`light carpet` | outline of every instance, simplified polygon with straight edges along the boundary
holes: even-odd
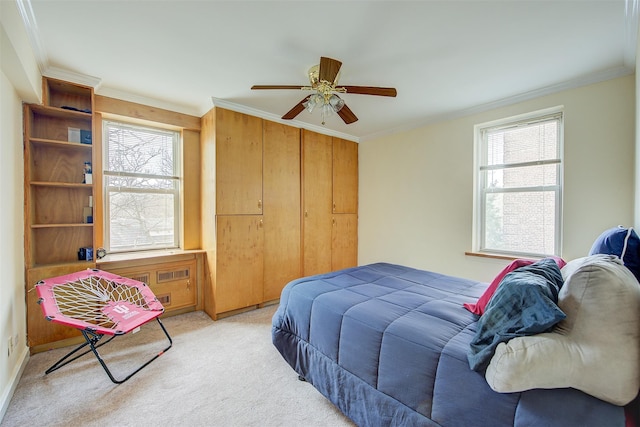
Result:
[[[53,350],[31,356],[0,426],[5,427],[34,425],[45,426],[143,426],[148,425],[169,426],[351,426],[355,425],[309,384],[298,380],[296,374],[282,358],[271,342],[271,318],[277,307],[271,306],[214,321],[201,311],[165,318],[163,322],[173,340],[173,347],[125,383],[118,385],[111,382],[93,354],[89,354],[47,375],[45,371],[73,347]],[[121,378],[166,346],[167,342],[157,323],[153,321],[142,328],[141,332],[120,337],[101,348],[100,352],[116,378]]]

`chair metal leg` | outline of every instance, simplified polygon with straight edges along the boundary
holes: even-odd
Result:
[[[85,335],[86,341],[76,348],[67,354],[45,371],[45,374],[48,374],[66,365],[91,352],[91,348],[82,353],[68,360],[67,359],[80,350],[86,346],[90,345],[90,343]],[[103,342],[94,347],[98,348],[114,339],[116,335]],[[100,335],[96,342],[104,336],[105,335]]]
[[[44,374],[48,374],[92,351],[113,383],[120,384],[126,381],[156,359],[162,355],[172,347],[172,340],[169,334],[160,319],[156,317],[157,321],[169,342],[169,345],[124,378],[119,380],[115,378],[98,352],[98,348],[114,339],[118,335],[114,335],[106,341],[99,344],[98,343],[105,335],[95,333],[89,330],[81,330],[86,342],[70,352],[48,369]],[[91,348],[90,349],[67,361],[68,358],[87,345]]]

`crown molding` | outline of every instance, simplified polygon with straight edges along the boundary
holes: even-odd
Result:
[[[57,79],[62,80],[81,85],[93,87],[94,89],[98,87],[101,82],[101,78],[91,76],[67,70],[55,67],[48,66],[42,73],[44,76]]]
[[[211,97],[214,107],[218,107],[250,115],[291,126],[308,130],[318,133],[356,142],[360,142],[360,138],[340,132],[334,131],[325,127],[310,124],[295,120],[283,120],[280,116],[257,109],[249,107],[218,98]]]
[[[634,73],[634,68],[626,66],[614,68],[591,74],[567,81],[537,89],[527,92],[504,98],[468,108],[454,111],[447,113],[429,116],[421,120],[412,122],[380,132],[369,134],[360,138],[360,142],[377,139],[383,137],[411,130],[432,124],[481,113],[495,109],[512,105],[555,93],[605,81],[629,75]]]
[[[59,79],[86,86],[97,87],[100,83],[102,79],[95,77],[86,75],[55,67],[50,66],[47,52],[42,41],[33,9],[30,0],[15,0],[18,9],[23,21],[24,25],[38,68],[43,76]]]
[[[33,10],[30,0],[15,0],[19,12],[22,18],[27,35],[32,48],[35,59],[41,74],[48,68],[49,60],[46,51],[42,42]]]

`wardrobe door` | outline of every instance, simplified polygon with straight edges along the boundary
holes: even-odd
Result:
[[[315,133],[303,129],[302,146],[302,154],[303,218],[303,274],[307,276],[331,271],[332,221],[332,137]]]
[[[262,215],[218,215],[216,220],[217,242],[216,250],[217,268],[215,283],[215,308],[217,314],[254,305],[261,304],[263,295],[263,252],[264,236]]]
[[[231,111],[218,108],[214,111],[216,115],[215,128],[216,162],[216,213],[220,215],[235,214],[262,214],[262,167],[263,163],[262,154],[262,119]]]
[[[264,229],[264,302],[278,299],[284,286],[290,281],[301,277],[301,233],[300,202],[301,198],[300,167],[300,129],[265,120],[263,126],[263,142],[264,156],[263,177],[264,199],[263,207]]]
[[[333,213],[348,213],[352,214],[357,213],[358,209],[358,144],[355,142],[333,137]]]
[[[351,267],[357,266],[357,247],[358,225],[358,219],[357,214],[334,214],[332,222],[332,247],[331,251],[332,257],[332,261],[331,266],[333,271]]]

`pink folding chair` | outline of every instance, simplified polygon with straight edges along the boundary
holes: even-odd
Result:
[[[43,280],[36,284],[39,305],[46,319],[56,323],[76,328],[80,330],[86,341],[63,357],[48,369],[45,374],[52,372],[92,351],[113,383],[122,384],[172,347],[172,340],[159,317],[164,312],[164,308],[147,285],[141,282],[96,269],[87,270]],[[167,347],[122,379],[115,378],[98,352],[98,348],[108,343],[118,336],[137,331],[142,325],[154,319],[157,321],[169,342]],[[91,348],[70,359],[68,359],[86,346]],[[111,336],[106,341],[98,343],[106,335]]]

